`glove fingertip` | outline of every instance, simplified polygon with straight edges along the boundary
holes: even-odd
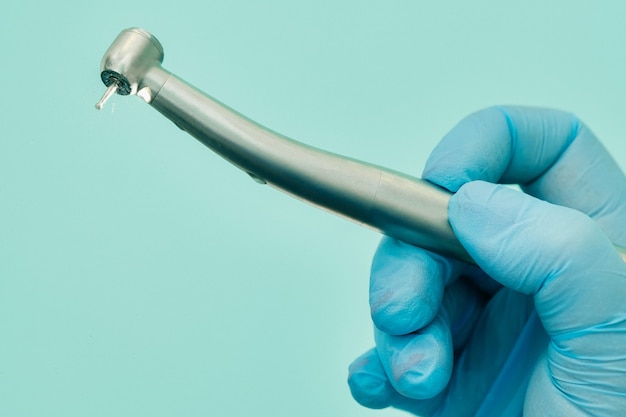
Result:
[[[506,115],[501,107],[496,106],[487,108],[470,115],[457,124],[452,130],[447,133],[431,154],[426,164],[422,177],[455,193],[463,184],[474,180],[497,181],[505,170],[511,157],[510,134]]]
[[[443,295],[445,281],[449,280],[456,273],[456,269],[440,257],[436,257],[424,250],[389,238],[384,238],[381,243],[373,260],[370,279],[370,306],[372,319],[377,328],[389,334],[398,335],[405,334],[418,330],[432,321],[438,311]]]
[[[448,383],[452,374],[453,358],[452,341],[449,329],[444,320],[438,317],[426,328],[417,333],[404,336],[392,336],[379,331],[375,331],[378,352],[391,384],[396,391],[405,397],[420,400],[432,398],[444,390]]]
[[[506,187],[481,181],[475,181],[465,184],[451,197],[448,208],[449,221],[457,237],[472,256],[480,256],[488,245],[488,241],[496,237],[493,233],[505,229],[510,221],[506,213],[492,210],[492,202]]]
[[[446,167],[436,161],[432,161],[424,170],[422,174],[423,179],[446,189],[452,192],[456,192],[462,185],[472,180],[472,175],[465,170],[460,171],[456,171]]]
[[[376,350],[372,349],[360,357],[351,364],[349,368],[348,384],[353,397],[360,405],[373,409],[380,409],[388,407],[392,404],[393,397],[398,394],[394,391],[387,378],[381,363],[377,356]]]

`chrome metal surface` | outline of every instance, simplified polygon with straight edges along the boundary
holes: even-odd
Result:
[[[103,104],[114,89],[120,95],[136,94],[186,132],[247,173],[257,182],[270,185],[303,200],[405,242],[466,261],[473,262],[456,238],[448,222],[447,209],[450,193],[425,181],[380,167],[324,151],[290,139],[261,126],[203,93],[161,67],[163,59],[163,49],[157,39],[144,30],[134,28],[123,31],[103,56],[101,67],[101,78],[109,89],[99,104]],[[626,262],[626,249],[618,248],[622,257]]]

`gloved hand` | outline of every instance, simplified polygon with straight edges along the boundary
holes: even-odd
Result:
[[[449,202],[449,219],[454,232],[479,267],[469,265],[384,237],[373,260],[370,289],[370,303],[375,329],[376,348],[365,353],[350,366],[349,383],[353,397],[363,405],[372,408],[397,407],[418,415],[446,417],[483,416],[626,416],[626,267],[611,243],[626,244],[626,178],[589,129],[570,114],[550,110],[496,106],[471,115],[449,132],[430,156],[422,177],[456,193]],[[495,183],[519,183],[522,192]]]

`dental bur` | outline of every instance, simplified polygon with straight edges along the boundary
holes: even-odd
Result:
[[[210,97],[163,68],[163,48],[157,39],[145,30],[132,28],[121,32],[103,56],[101,63],[101,79],[108,89],[95,107],[100,110],[112,95],[137,95],[178,126],[224,158],[247,173],[257,182],[268,185],[402,241],[468,262],[474,262],[454,235],[448,221],[447,208],[451,193],[428,182],[380,167],[317,149],[268,130]],[[622,257],[626,262],[626,252],[618,248]]]

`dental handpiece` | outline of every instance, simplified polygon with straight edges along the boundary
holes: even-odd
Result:
[[[112,95],[137,95],[178,126],[218,154],[250,175],[255,181],[272,186],[282,191],[394,238],[445,255],[450,255],[466,262],[474,262],[454,234],[448,221],[447,208],[451,193],[426,181],[384,168],[321,150],[290,139],[267,129],[220,103],[163,68],[163,49],[159,41],[144,29],[132,28],[121,32],[103,56],[101,63],[101,78],[107,89],[95,108],[100,109]],[[626,250],[618,247],[621,256],[626,262]]]

